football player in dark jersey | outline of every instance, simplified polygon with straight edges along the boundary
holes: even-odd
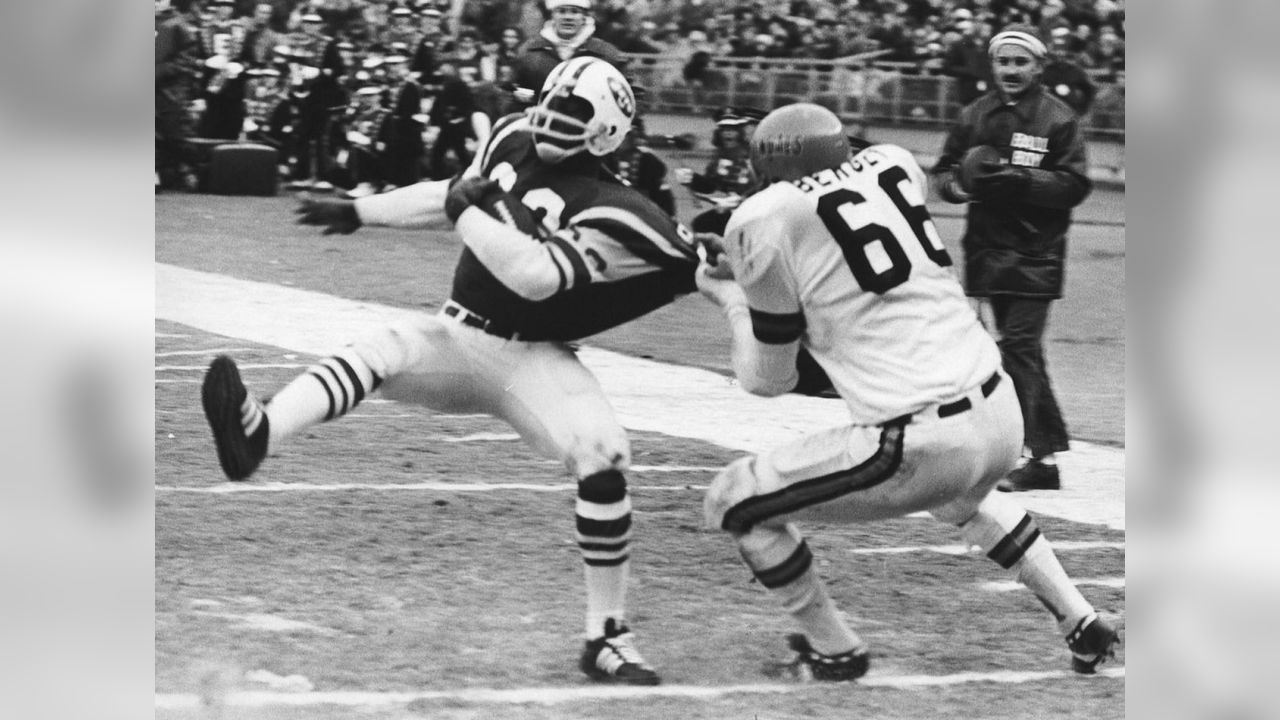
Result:
[[[452,412],[485,412],[509,422],[533,447],[561,461],[577,479],[576,534],[585,567],[587,641],[579,667],[594,680],[644,685],[658,684],[660,678],[637,651],[625,615],[632,510],[624,476],[631,458],[628,440],[597,380],[565,343],[626,323],[694,290],[698,257],[689,231],[643,195],[602,170],[602,157],[616,150],[635,118],[635,95],[619,71],[601,59],[580,56],[558,65],[545,82],[539,103],[524,114],[501,119],[469,168],[455,181],[426,182],[377,196],[303,206],[301,220],[346,233],[365,223],[405,227],[432,227],[451,221],[464,242],[449,300],[439,313],[377,330],[318,363],[265,401],[248,392],[231,357],[219,356],[206,374],[202,397],[223,470],[233,480],[248,479],[271,448],[315,424],[343,415],[377,388],[388,398]],[[511,203],[526,221],[512,223]],[[484,209],[496,198],[503,212]]]

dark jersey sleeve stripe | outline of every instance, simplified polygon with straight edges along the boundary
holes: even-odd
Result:
[[[575,225],[596,230],[606,235],[637,257],[660,268],[676,268],[696,266],[697,261],[696,254],[673,256],[665,251],[642,233],[618,220],[606,218],[591,218],[580,221]],[[672,241],[673,245],[683,250],[682,244]]]
[[[490,132],[489,141],[485,144],[483,160],[480,166],[482,173],[487,174],[493,169],[489,166],[499,144],[506,140],[507,130],[525,116],[518,114],[511,114],[499,119],[494,125]]]
[[[590,273],[584,260],[576,248],[559,236],[552,236],[549,241],[561,249],[562,253],[571,265],[574,277],[572,282],[574,286],[590,282]]]
[[[756,339],[762,343],[775,345],[786,344],[799,340],[807,326],[802,313],[773,314],[750,308],[750,314]]]

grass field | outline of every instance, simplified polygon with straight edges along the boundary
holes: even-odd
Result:
[[[987,559],[963,554],[951,529],[917,517],[859,527],[807,526],[823,576],[873,650],[873,670],[860,685],[804,685],[771,675],[770,664],[783,658],[787,620],[744,569],[727,537],[701,528],[701,492],[716,468],[747,451],[824,423],[839,403],[795,399],[757,406],[727,383],[727,342],[718,311],[696,296],[584,344],[583,361],[597,371],[632,436],[635,543],[630,606],[641,649],[665,677],[654,689],[600,688],[575,669],[581,645],[581,567],[572,531],[573,486],[560,467],[531,453],[504,424],[485,417],[441,415],[372,398],[340,422],[323,425],[274,452],[250,484],[224,482],[197,400],[204,367],[218,351],[236,356],[252,389],[272,391],[361,326],[401,312],[435,311],[446,297],[457,245],[450,236],[367,230],[350,237],[325,237],[292,224],[290,199],[159,196],[157,200],[156,443],[156,718],[178,718],[989,718],[1124,717],[1123,654],[1107,675],[1071,677],[1065,648],[1040,604]],[[1099,194],[1081,209],[1073,238],[1067,299],[1055,306],[1048,346],[1051,370],[1079,452],[1067,457],[1064,493],[1024,498],[1085,594],[1101,609],[1124,613],[1124,196]],[[950,242],[959,236],[960,220],[941,207],[939,229]]]

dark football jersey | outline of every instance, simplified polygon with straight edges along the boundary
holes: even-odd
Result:
[[[695,290],[694,274],[698,263],[691,232],[642,194],[601,169],[597,157],[579,157],[551,165],[539,160],[524,117],[515,114],[499,120],[477,160],[481,174],[493,179],[532,210],[546,231],[540,241],[555,244],[562,280],[560,291],[542,301],[526,299],[502,284],[468,248],[463,251],[455,273],[452,300],[491,320],[495,325],[513,330],[524,340],[570,341],[607,330],[641,316]]]

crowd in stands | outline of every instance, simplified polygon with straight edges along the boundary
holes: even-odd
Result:
[[[299,184],[339,184],[365,192],[452,173],[494,118],[515,108],[513,61],[528,37],[535,40],[547,14],[542,0],[174,0],[156,0],[157,184],[178,188],[192,184],[174,169],[197,160],[186,138],[259,140],[281,149],[288,177]],[[989,78],[985,46],[994,29],[1012,22],[1029,22],[1054,41],[1057,56],[1102,82],[1123,79],[1125,16],[1124,0],[593,0],[594,36],[627,53],[650,53],[681,59],[684,81],[694,85],[714,58],[868,58],[904,73],[945,75],[958,79],[963,102],[977,96]],[[392,157],[409,153],[413,163]]]

